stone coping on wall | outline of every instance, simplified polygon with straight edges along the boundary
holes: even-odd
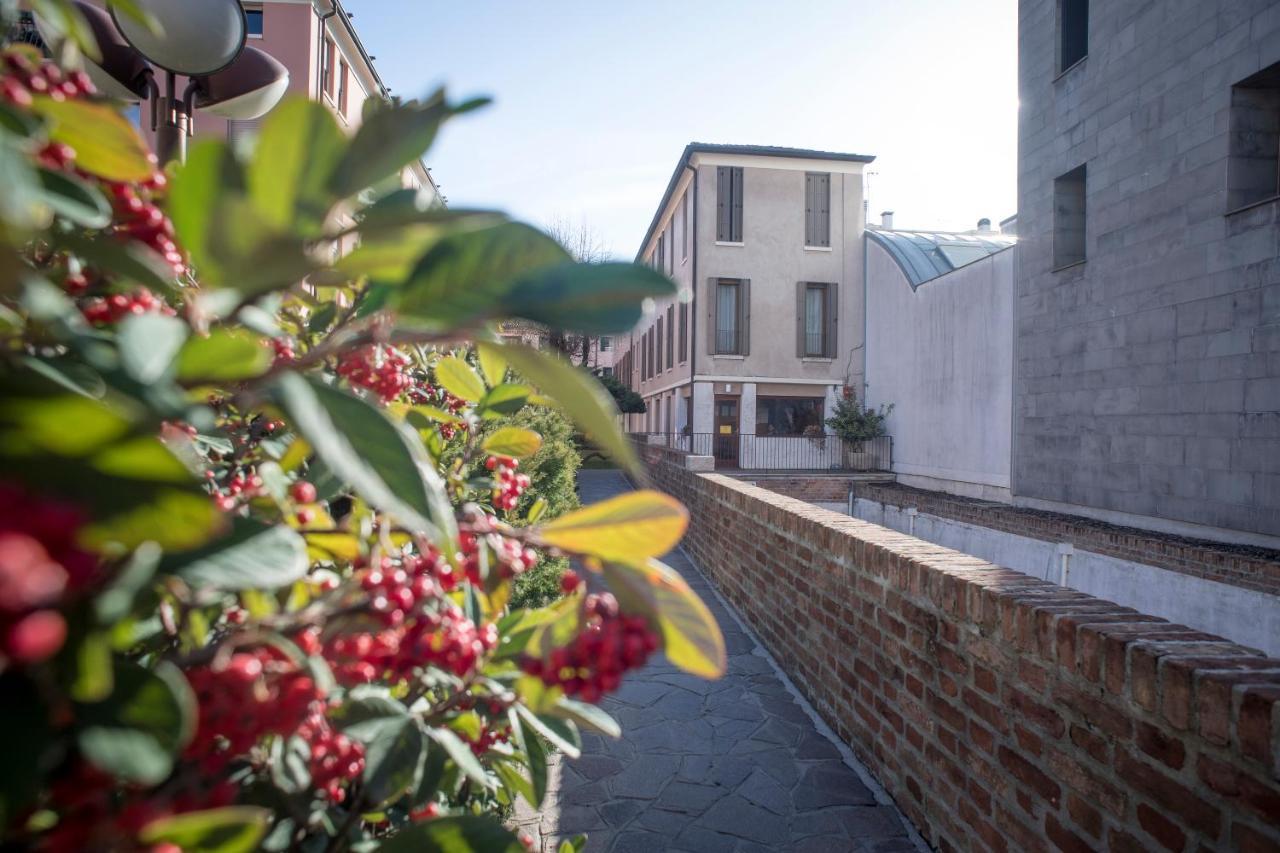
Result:
[[[916,488],[895,483],[856,483],[855,496],[900,507],[916,507],[920,512],[1049,542],[1068,542],[1080,549],[1257,591],[1280,596],[1280,551],[1247,545],[1234,545],[1115,525],[1079,516],[1021,507]]]
[[[687,503],[692,521],[684,546],[747,620],[809,700],[869,767],[929,841],[940,849],[1013,851],[1064,850],[1280,850],[1280,661],[1221,639],[722,475],[693,473],[655,453],[641,451],[654,483]]]

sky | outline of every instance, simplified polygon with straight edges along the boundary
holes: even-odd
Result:
[[[871,219],[892,208],[897,228],[970,229],[984,216],[996,223],[1016,211],[1016,0],[684,0],[539,0],[346,0],[346,6],[383,79],[399,97],[417,97],[444,83],[454,99],[487,94],[495,103],[450,123],[426,159],[451,206],[497,208],[544,228],[557,220],[593,231],[608,254],[633,257],[687,142],[781,145],[876,155],[869,169]]]

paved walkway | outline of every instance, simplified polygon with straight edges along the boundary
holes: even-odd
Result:
[[[585,733],[583,755],[577,760],[558,760],[552,768],[550,792],[541,814],[532,813],[522,802],[515,821],[538,842],[535,848],[553,853],[562,839],[586,832],[588,851],[619,851],[714,853],[721,851],[779,851],[915,853],[900,813],[891,805],[882,805],[795,699],[753,637],[745,632],[683,550],[666,557],[708,605],[724,633],[729,659],[728,672],[720,681],[706,681],[682,673],[660,657],[626,678],[622,688],[602,704],[623,726],[619,741]],[[630,489],[623,477],[615,471],[581,471],[580,480],[583,503],[594,502]]]

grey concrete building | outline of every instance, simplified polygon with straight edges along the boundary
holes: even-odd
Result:
[[[1019,47],[1020,94],[1012,482],[1014,503],[1192,535],[1273,545],[1280,542],[1280,37],[1280,1],[1264,0],[1020,0]]]

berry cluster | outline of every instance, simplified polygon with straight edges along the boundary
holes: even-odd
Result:
[[[515,509],[521,495],[530,486],[531,481],[528,475],[515,473],[519,463],[516,458],[501,456],[491,456],[486,459],[485,468],[495,474],[496,482],[492,497],[493,503],[496,508],[507,511]]]
[[[287,733],[298,729],[323,695],[312,679],[274,650],[263,648],[232,654],[227,662],[197,667],[187,671],[187,678],[198,700],[199,718],[195,735],[186,750],[186,757],[196,762],[206,774],[218,775],[233,758],[247,753],[264,735]]]
[[[413,381],[407,370],[410,364],[409,358],[391,345],[373,345],[344,354],[339,360],[336,371],[351,384],[371,391],[385,404],[397,399],[412,387]]]
[[[8,51],[3,58],[3,67],[0,71],[0,100],[15,106],[24,108],[32,106],[33,96],[40,95],[47,96],[56,101],[93,94],[95,89],[88,75],[81,71],[66,73],[52,62],[37,63],[27,54],[20,51]]]
[[[162,257],[171,269],[176,279],[186,274],[185,258],[174,241],[174,231],[172,222],[155,203],[155,194],[163,191],[167,185],[167,179],[163,172],[154,172],[150,178],[138,185],[116,182],[103,182],[110,194],[117,221],[114,231],[119,238],[127,242],[134,241],[141,243]]]
[[[388,627],[395,627],[405,622],[406,618],[416,613],[420,605],[437,597],[441,591],[434,577],[434,566],[420,559],[405,560],[401,566],[397,566],[390,558],[384,557],[379,568],[369,568],[358,573],[361,585],[369,597],[369,609]]]
[[[288,364],[296,359],[296,353],[294,349],[294,341],[289,338],[273,338],[268,342],[273,351],[273,366],[279,366],[283,364]]]
[[[173,316],[176,312],[162,300],[145,287],[139,287],[129,294],[116,293],[105,296],[90,297],[81,304],[81,311],[88,322],[96,326],[114,325],[129,315],[152,313],[160,313]]]
[[[458,607],[450,605],[443,608],[440,612],[425,614],[408,627],[401,641],[395,664],[397,670],[406,675],[415,669],[430,664],[462,678],[472,672],[481,656],[495,648],[499,639],[496,626],[492,624],[477,626]]]
[[[98,565],[97,559],[76,544],[77,533],[85,519],[79,511],[64,504],[37,497],[16,486],[0,483],[0,672],[9,660],[21,664],[37,663],[49,658],[61,648],[66,639],[67,625],[57,608],[66,592],[84,587],[94,578]]]
[[[242,503],[267,494],[264,481],[250,466],[249,468],[231,470],[225,480],[225,484],[215,493],[214,500],[219,509],[224,512],[234,512]],[[205,477],[211,483],[216,483],[217,475],[213,470],[206,470]]]
[[[464,510],[463,520],[468,529],[459,533],[459,563],[467,580],[478,586],[483,585],[485,578],[482,574],[482,548],[491,574],[506,581],[535,567],[539,560],[539,552],[499,532],[498,518],[485,514],[473,505]]]
[[[620,613],[616,599],[609,593],[589,594],[583,603],[583,628],[568,646],[552,649],[544,660],[528,655],[520,662],[524,673],[540,678],[547,686],[560,686],[569,696],[577,696],[588,702],[596,702],[604,695],[617,689],[625,672],[643,666],[650,654],[658,648],[658,639],[644,618]]]
[[[342,803],[346,798],[345,783],[358,779],[363,771],[365,762],[363,745],[341,733],[334,731],[323,713],[314,710],[299,728],[297,734],[308,743],[310,751],[310,772],[313,787],[333,803]]]

